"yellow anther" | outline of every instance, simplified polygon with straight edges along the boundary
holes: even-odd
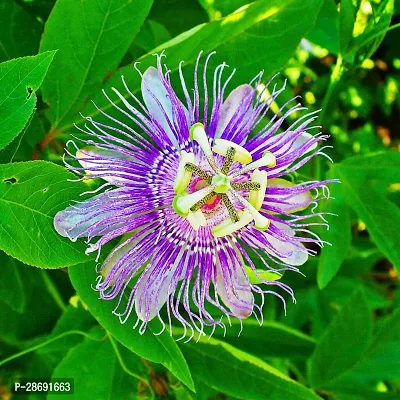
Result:
[[[188,212],[187,218],[188,222],[189,222],[193,229],[197,231],[201,226],[205,227],[207,223],[204,215],[202,211],[200,209],[194,212],[190,211]]]
[[[251,204],[244,198],[238,193],[231,189],[230,193],[239,201],[240,201],[247,211],[251,214],[253,219],[254,219],[255,224],[255,228],[262,231],[263,231],[269,228],[270,220],[262,215],[261,215],[259,211],[255,209],[253,205]]]
[[[187,163],[195,164],[195,157],[193,153],[189,153],[183,150],[180,155],[180,159],[177,174],[174,183],[174,191],[177,195],[183,193],[189,184],[192,176],[192,172],[184,168]]]
[[[242,164],[249,164],[252,160],[252,156],[246,149],[239,145],[233,142],[223,139],[215,139],[215,144],[212,148],[212,151],[223,156],[226,156],[229,148],[231,147],[236,150],[232,159]]]
[[[249,164],[248,164],[240,170],[231,176],[233,177],[231,178],[239,176],[255,169],[257,169],[264,166],[271,167],[275,167],[276,165],[276,159],[274,155],[270,152],[266,151],[261,158]]]
[[[261,186],[259,190],[251,190],[249,193],[249,199],[248,197],[249,202],[256,210],[260,210],[264,201],[267,185],[267,172],[259,170],[260,169],[255,169],[252,174],[251,182],[257,183]]]
[[[253,216],[247,210],[243,210],[238,212],[239,216],[239,221],[234,223],[232,221],[229,217],[219,224],[213,227],[211,232],[214,237],[223,237],[230,234],[235,232],[235,231],[239,230],[248,224],[253,220]]]

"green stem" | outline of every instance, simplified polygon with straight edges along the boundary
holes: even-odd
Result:
[[[49,276],[48,275],[47,271],[46,271],[42,269],[40,271],[46,287],[60,309],[64,312],[67,308],[56,286]]]
[[[148,380],[147,380],[143,377],[133,372],[129,369],[128,368],[124,362],[121,355],[116,342],[110,333],[108,331],[108,337],[113,348],[120,365],[123,370],[128,374],[132,376],[138,380],[143,382],[149,389],[151,393],[151,399],[154,399],[155,397],[154,391],[150,384]]]
[[[85,332],[77,330],[70,330],[72,331],[65,332],[48,340],[31,347],[13,355],[6,358],[0,361],[0,367],[8,362],[20,357],[24,355],[37,350],[55,341],[64,337],[72,334],[76,334],[81,335],[92,340],[99,341],[105,340],[103,339],[105,338],[100,339],[91,336]]]
[[[319,121],[322,126],[325,121],[326,116],[332,102],[336,96],[338,91],[339,83],[343,74],[345,70],[342,57],[339,55],[335,66],[332,72],[328,89],[324,98],[322,105],[322,110],[319,117]]]

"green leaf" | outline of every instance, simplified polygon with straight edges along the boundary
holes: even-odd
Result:
[[[6,61],[14,58],[36,54],[38,51],[41,32],[41,28],[39,22],[33,18],[14,0],[2,0],[0,4],[0,62]]]
[[[86,399],[92,398],[98,400],[120,399],[127,398],[128,393],[137,393],[137,389],[138,381],[124,372],[120,366],[117,357],[109,340],[97,341],[84,338],[83,342],[71,349],[54,371],[52,379],[69,377],[74,379],[74,395],[64,394],[62,398],[68,400],[73,400],[77,398]],[[47,396],[47,400],[58,400],[60,396],[56,392]],[[96,331],[99,336],[104,336],[104,332]],[[139,357],[137,362],[140,362]]]
[[[76,307],[69,305],[65,311],[61,315],[51,333],[47,336],[46,341],[69,331],[77,331],[88,332],[97,323],[91,314],[80,305]],[[38,355],[47,355],[57,359],[58,363],[71,348],[75,346],[83,340],[83,336],[79,335],[69,335],[52,342],[36,351]]]
[[[371,56],[377,49],[383,40],[387,32],[390,28],[389,27],[394,11],[394,0],[384,0],[377,3],[371,2],[372,14],[363,33],[355,38],[351,44],[346,55],[346,59],[353,59],[357,56],[357,63],[360,63]]]
[[[167,29],[161,24],[157,22],[148,19],[144,23],[142,28],[138,34],[135,40],[134,44],[147,52],[151,51],[153,49],[159,45],[171,39],[170,35]]]
[[[164,49],[167,56],[166,61],[174,76],[181,60],[185,60],[184,67],[191,67],[187,74],[192,76],[192,68],[201,49],[206,54],[214,50],[218,52],[211,58],[210,70],[218,63],[225,61],[232,67],[240,67],[246,59],[245,68],[238,68],[232,80],[232,85],[246,83],[263,69],[265,78],[282,68],[292,55],[300,40],[313,25],[323,0],[307,0],[300,2],[296,0],[261,0],[252,3],[222,19],[206,24],[199,25],[166,43],[139,59],[142,72],[155,63],[154,53],[160,53]],[[121,81],[122,74],[133,95],[140,92],[141,82],[140,76],[130,65],[119,69],[106,83],[103,88],[108,92],[114,87],[125,95],[126,91]],[[100,91],[93,99],[100,108],[121,119],[122,115],[114,110]],[[93,105],[86,105],[83,110],[83,114],[101,120],[99,112],[93,109]],[[75,118],[60,128],[61,132],[72,127],[72,122],[82,122],[81,118]],[[118,104],[122,101],[115,96],[114,102]]]
[[[46,74],[48,68],[54,56],[55,52],[48,52],[32,57],[27,57],[11,60],[0,64],[0,150],[8,144],[21,132],[33,112],[36,105],[36,95],[35,93],[41,84]]]
[[[227,329],[226,333],[217,329],[214,333],[213,336],[222,340],[246,352],[257,355],[261,357],[274,357],[296,359],[307,359],[313,352],[315,345],[314,339],[301,332],[276,322],[270,321],[264,321],[261,327],[256,320],[249,319],[243,322],[243,328],[241,328],[240,323],[233,320],[232,326]]]
[[[362,357],[362,359],[358,362],[349,378],[353,380],[357,379],[363,381],[375,381],[392,379],[396,379],[400,378],[399,362],[400,356],[400,309],[397,309],[387,320],[375,337],[372,343]]]
[[[69,272],[72,283],[78,294],[83,301],[89,308],[90,312],[103,327],[110,332],[113,337],[130,350],[140,356],[154,362],[160,363],[170,370],[175,376],[191,389],[195,387],[190,372],[185,360],[179,348],[172,337],[165,331],[159,335],[153,335],[161,331],[161,324],[154,320],[149,323],[145,333],[142,336],[137,329],[133,329],[134,322],[131,323],[121,324],[118,317],[112,313],[117,304],[117,299],[114,301],[101,300],[96,292],[92,288],[96,281],[95,262],[89,262],[84,264],[79,265],[69,268]],[[132,316],[131,320],[135,321],[137,316]]]
[[[22,265],[16,260],[8,256],[3,252],[0,251],[0,298],[5,303],[11,307],[11,309],[19,313],[23,313],[26,305],[26,297],[24,289],[23,278],[21,272]]]
[[[180,346],[187,359],[192,372],[195,377],[210,386],[229,395],[248,400],[280,400],[284,399],[299,400],[315,400],[320,399],[312,391],[292,380],[260,359],[235,348],[228,344],[216,339],[202,340],[197,343],[193,341]]]
[[[334,0],[325,0],[319,14],[315,25],[308,35],[307,38],[312,42],[323,48],[327,49],[330,53],[337,54],[339,53],[339,15],[336,4]]]
[[[17,312],[7,304],[0,300],[0,343],[3,342],[16,346],[21,346],[22,342],[35,338],[48,333],[51,330],[59,315],[60,310],[49,293],[44,282],[42,277],[36,269],[21,266],[20,270],[23,281],[24,292],[26,300],[26,305],[22,313]],[[0,345],[0,352],[3,352],[2,345]]]
[[[41,43],[40,51],[60,49],[43,84],[42,90],[44,99],[51,107],[48,113],[54,131],[67,118],[76,118],[78,111],[89,97],[100,85],[106,77],[116,69],[137,33],[152,4],[152,0],[139,0],[122,2],[118,0],[92,0],[80,1],[58,0],[46,24],[45,30]]]
[[[149,14],[149,18],[163,24],[172,35],[175,36],[190,29],[194,26],[203,23],[208,22],[207,15],[204,9],[202,8],[197,0],[186,0],[182,1],[172,0],[155,0]]]
[[[348,206],[345,201],[345,197],[343,191],[343,185],[339,184],[334,184],[331,188],[331,192],[332,198],[326,201],[323,211],[334,214],[325,216],[329,226],[329,230],[323,232],[323,237],[325,241],[329,242],[332,246],[326,245],[323,247],[319,258],[317,278],[319,288],[322,289],[328,285],[328,284],[337,273],[345,259],[349,250],[351,243],[351,224]],[[332,174],[327,177],[332,179]]]
[[[355,166],[350,167],[346,165],[337,164],[333,166],[334,174],[341,180],[345,194],[348,203],[365,223],[370,234],[377,245],[384,255],[396,266],[400,267],[400,249],[398,245],[400,242],[400,232],[398,228],[400,225],[400,212],[397,206],[378,191],[376,189],[369,180],[379,178],[385,176],[394,177],[394,170],[387,175],[384,171],[388,168],[367,168]]]
[[[341,169],[350,167],[353,168],[357,168],[356,177],[364,180],[379,180],[391,183],[400,183],[400,153],[395,151],[382,151],[384,152],[373,153],[362,156],[357,156],[348,158],[343,162],[336,165]],[[349,171],[350,175],[353,171]]]
[[[339,21],[340,23],[339,36],[340,52],[342,55],[346,53],[347,48],[352,40],[354,27],[356,20],[358,8],[360,0],[340,0],[340,6]]]
[[[0,165],[0,248],[13,257],[27,264],[43,268],[57,268],[77,264],[86,260],[83,243],[73,243],[69,240],[58,235],[53,226],[53,219],[56,213],[65,208],[74,200],[79,198],[79,194],[85,191],[85,184],[78,182],[68,182],[69,179],[75,179],[74,175],[60,166],[44,161],[29,162],[4,165]]]
[[[35,146],[38,145],[45,135],[45,131],[42,122],[36,113],[33,113],[21,134],[18,136],[8,145],[4,149],[0,150],[0,164],[18,161],[23,161],[32,159],[35,151]]]
[[[334,398],[338,400],[398,400],[398,393],[381,393],[372,389],[368,387],[355,385],[353,383],[352,385],[340,386],[334,389]]]
[[[309,378],[312,386],[316,388],[326,387],[354,366],[360,358],[370,343],[372,330],[372,321],[370,312],[363,292],[359,290],[355,292],[333,320],[317,345],[311,359],[309,374]]]

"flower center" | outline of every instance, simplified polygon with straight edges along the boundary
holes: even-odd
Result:
[[[207,221],[203,213],[214,209],[222,201],[229,214],[229,218],[212,228],[212,234],[217,237],[225,236],[238,230],[254,220],[256,229],[266,230],[270,223],[269,219],[260,214],[266,191],[267,183],[267,172],[257,169],[261,167],[271,167],[276,165],[275,157],[268,151],[258,160],[252,163],[252,156],[247,150],[233,142],[222,139],[215,139],[212,149],[202,124],[198,123],[190,128],[190,138],[198,143],[213,172],[209,173],[196,165],[196,160],[193,153],[181,152],[179,165],[174,183],[174,190],[176,194],[172,204],[174,211],[179,215],[187,219],[195,231],[207,225]],[[239,171],[229,174],[230,167],[234,161],[244,164]],[[231,180],[247,174],[252,171],[251,180],[236,183]],[[215,161],[213,153],[217,153],[225,158],[223,164],[220,169]],[[190,194],[186,190],[192,180],[192,175],[195,175],[194,182],[191,186],[193,190]],[[239,191],[249,191],[248,199],[245,199]],[[243,209],[237,210],[234,204],[240,204]]]

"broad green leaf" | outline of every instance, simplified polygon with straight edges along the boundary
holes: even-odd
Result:
[[[308,35],[307,38],[312,42],[334,54],[338,54],[339,50],[339,15],[337,6],[334,0],[325,0],[319,14],[315,25]]]
[[[346,204],[342,184],[334,184],[331,188],[331,192],[332,198],[326,201],[324,205],[324,211],[335,215],[328,215],[325,217],[329,225],[329,230],[323,232],[323,239],[332,245],[325,245],[322,249],[318,263],[318,270],[317,279],[319,288],[323,289],[337,273],[345,259],[349,250],[351,242],[351,224],[348,205]],[[333,178],[331,174],[328,178]]]
[[[71,349],[54,371],[52,378],[63,378],[67,377],[74,378],[74,395],[63,394],[62,398],[68,400],[74,400],[77,398],[103,400],[127,398],[128,393],[137,393],[138,380],[130,376],[123,371],[120,365],[114,350],[109,340],[107,339],[101,341],[91,340],[85,337],[84,341]],[[51,400],[55,400],[59,399],[60,395],[55,393],[48,395],[47,399]],[[104,336],[105,333],[96,328],[96,332],[99,337]],[[137,356],[137,363],[140,364],[140,360]]]
[[[317,345],[310,361],[309,378],[312,386],[316,388],[326,387],[336,380],[354,366],[360,358],[370,343],[371,339],[372,323],[371,315],[363,292],[357,290],[339,312],[333,320]]]
[[[77,264],[86,260],[83,243],[73,243],[69,240],[58,235],[53,226],[53,219],[56,213],[65,208],[74,200],[78,200],[81,193],[85,191],[85,184],[78,182],[68,182],[69,179],[75,179],[74,175],[62,167],[49,162],[41,161],[0,165],[0,248],[13,257],[27,264],[43,268],[57,268]]]
[[[345,386],[339,386],[334,388],[334,398],[338,400],[398,400],[398,394],[394,393],[384,393],[376,391],[369,387],[368,386],[352,385],[349,384]]]
[[[51,330],[58,318],[60,311],[47,289],[39,270],[22,265],[20,269],[26,301],[26,305],[22,313],[17,312],[7,304],[0,300],[0,342],[5,342],[11,345],[20,347],[25,342],[46,334]],[[0,345],[0,352],[3,352],[2,345]]]
[[[262,70],[266,79],[275,71],[281,69],[291,56],[301,39],[314,24],[322,0],[307,0],[300,2],[296,0],[261,0],[252,3],[222,19],[206,24],[199,25],[153,50],[148,54],[139,59],[142,72],[155,64],[154,53],[161,53],[164,49],[167,56],[166,61],[174,76],[181,60],[185,61],[184,66],[189,67],[186,76],[193,76],[192,68],[201,50],[206,54],[214,50],[218,51],[211,59],[210,70],[218,63],[225,61],[232,67],[238,67],[231,84],[241,84],[247,82]],[[117,105],[121,102],[116,96],[111,95],[111,87],[116,87],[122,94],[127,93],[121,81],[122,74],[132,93],[136,94],[140,92],[141,81],[139,75],[131,65],[120,69],[109,79],[103,87],[112,97]],[[115,111],[100,91],[93,99],[98,106],[112,115]],[[83,110],[83,114],[100,120],[99,112],[93,109],[93,105],[86,105]],[[76,116],[59,130],[63,131],[70,128],[73,122],[83,122]],[[116,111],[117,118],[122,119],[122,114]],[[244,60],[246,60],[245,68],[240,68]]]
[[[137,46],[148,52],[162,43],[166,42],[171,39],[170,35],[167,29],[161,24],[155,21],[147,19],[144,23],[142,28],[138,34],[134,42],[135,46]]]
[[[175,36],[189,30],[196,25],[207,22],[207,14],[197,0],[185,0],[181,1],[173,0],[155,0],[149,14],[149,18],[163,24],[171,34],[173,36]]]
[[[289,378],[257,357],[253,356],[217,339],[204,339],[197,343],[193,341],[180,346],[188,362],[193,376],[208,385],[218,390],[241,399],[252,400],[280,400],[284,399],[299,400],[316,400],[320,398],[310,390]]]
[[[21,132],[33,112],[36,105],[36,92],[45,77],[47,70],[54,56],[55,52],[51,51],[32,57],[27,57],[11,60],[0,64],[0,150],[8,144]]]
[[[229,14],[233,12],[243,6],[249,3],[248,1],[244,0],[216,0],[212,1],[206,0],[199,0],[199,2],[209,15],[210,19],[213,20],[220,18]]]
[[[64,333],[75,330],[84,332],[88,332],[97,323],[91,314],[80,305],[75,306],[69,305],[60,317],[51,332],[46,339],[48,340]],[[39,349],[37,353],[41,355],[47,355],[50,357],[55,358],[59,362],[69,350],[83,340],[83,336],[75,334],[71,334],[55,341]]]
[[[9,306],[10,306],[13,311],[20,313],[24,312],[26,304],[26,295],[24,289],[23,277],[22,272],[23,265],[16,260],[8,256],[4,252],[0,252],[0,299]]]
[[[346,159],[337,166],[341,169],[352,168],[357,168],[357,171],[349,171],[349,175],[355,172],[358,179],[367,180],[378,180],[391,183],[400,183],[400,152],[392,151],[386,151],[382,152],[374,153],[368,155],[351,157]]]
[[[15,0],[2,0],[0,4],[0,62],[2,62],[14,58],[36,54],[38,51],[41,32],[40,25],[38,21],[30,16]]]
[[[95,292],[92,287],[96,282],[95,262],[88,262],[86,263],[69,268],[69,272],[72,283],[82,301],[88,306],[91,313],[102,326],[117,340],[127,348],[138,355],[154,362],[160,363],[170,370],[174,375],[190,388],[194,388],[190,372],[185,360],[179,348],[172,337],[165,331],[159,335],[154,335],[154,333],[159,333],[162,329],[161,324],[153,320],[148,326],[145,334],[141,335],[133,326],[136,320],[136,316],[132,315],[129,323],[121,324],[117,316],[112,313],[117,305],[117,299],[108,301],[99,299],[98,293]]]
[[[243,322],[243,329],[238,322],[232,321],[232,325],[227,328],[226,333],[218,329],[214,332],[213,336],[222,340],[242,350],[260,357],[274,357],[296,359],[307,359],[313,352],[315,345],[314,339],[301,332],[276,322],[270,321],[264,321],[261,327],[256,320],[250,319]]]
[[[400,232],[398,228],[400,225],[400,212],[397,206],[374,188],[367,179],[372,177],[376,178],[377,176],[374,170],[364,173],[363,167],[359,168],[359,166],[349,167],[338,164],[333,167],[335,175],[341,180],[345,194],[348,203],[365,223],[370,234],[377,245],[384,255],[396,266],[400,266],[400,250],[398,245],[400,242]],[[381,171],[378,176],[381,176]]]
[[[346,58],[351,60],[357,58],[356,62],[360,63],[371,56],[378,48],[385,36],[390,24],[394,10],[394,0],[383,0],[377,3],[373,2],[369,2],[372,8],[372,14],[369,19],[367,26],[363,33],[355,38],[348,49],[346,56]]]
[[[45,131],[42,122],[36,113],[34,113],[24,128],[21,134],[18,136],[8,145],[4,149],[0,150],[0,164],[19,161],[24,161],[32,159],[35,152],[35,148],[45,136]]]
[[[400,309],[397,309],[386,321],[375,337],[372,343],[354,368],[352,373],[349,378],[354,380],[357,379],[363,381],[374,381],[400,378],[399,359],[400,361]]]
[[[360,0],[340,0],[339,26],[340,26],[339,32],[339,36],[340,52],[342,55],[346,53],[347,48],[352,40],[354,27],[356,20],[358,8]]]
[[[50,106],[48,114],[54,131],[67,118],[74,118],[84,103],[94,90],[98,88],[105,78],[117,68],[120,62],[140,28],[152,4],[152,0],[121,1],[117,0],[90,0],[82,1],[58,0],[45,26],[45,30],[41,43],[40,51],[60,49],[43,84],[42,90],[44,99]]]

